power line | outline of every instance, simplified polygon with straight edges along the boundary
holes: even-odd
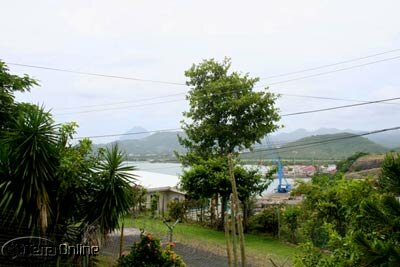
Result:
[[[348,70],[374,64],[380,63],[392,60],[399,59],[400,57],[400,56],[395,56],[397,57],[388,58],[375,61],[357,65],[352,66],[335,70],[318,73],[300,77],[290,79],[276,82],[270,83],[262,87],[280,84],[296,81],[320,76],[334,73]]]
[[[373,104],[390,101],[397,100],[399,100],[400,98],[400,97],[395,97],[397,98],[392,98],[380,100],[372,101],[361,103],[356,104],[346,105],[339,106],[326,108],[313,110],[297,112],[285,114],[282,114],[281,117],[292,116],[300,115],[305,114],[321,112],[339,109],[348,108],[357,106],[361,106],[366,105]]]
[[[176,100],[163,101],[150,103],[138,105],[126,106],[109,108],[101,109],[90,110],[73,112],[65,113],[53,114],[59,116],[75,114],[82,114],[87,113],[100,112],[114,110],[124,109],[137,107],[150,106],[161,104],[176,102],[184,101],[186,99],[174,99]]]
[[[145,131],[129,133],[111,134],[101,135],[87,136],[71,138],[73,139],[80,140],[78,139],[93,138],[97,138],[110,137],[123,136],[134,135],[150,133],[169,132],[174,131],[181,130],[181,128],[174,128],[170,129],[165,129],[159,130]]]
[[[380,53],[374,54],[369,55],[352,59],[341,61],[334,63],[322,65],[316,67],[312,67],[299,70],[295,71],[288,72],[274,75],[261,78],[259,79],[262,80],[276,78],[300,73],[307,72],[320,69],[334,66],[349,63],[374,57],[386,54],[400,51],[400,49],[396,49],[392,50],[386,51]]]
[[[72,73],[75,74],[91,76],[107,78],[119,79],[135,81],[144,82],[163,84],[172,85],[186,86],[186,84],[184,83],[175,82],[159,80],[148,79],[133,77],[122,76],[105,74],[96,73],[79,71],[60,68],[42,66],[34,65],[23,64],[19,63],[9,62],[6,64],[11,65],[25,67],[39,69],[55,71],[60,72]]]
[[[184,85],[186,85],[182,83],[178,83],[168,82],[156,80],[149,80],[138,78],[127,77],[85,72],[76,71],[54,68],[39,66],[30,65],[15,63],[9,63],[7,64],[29,67],[41,68],[42,69],[58,71],[62,71],[79,74],[96,76],[134,80],[162,83]],[[351,69],[364,66],[378,63],[386,61],[400,58],[400,56],[396,56],[398,57],[388,58],[372,62],[362,64],[341,69],[325,72],[315,74],[277,82],[269,84],[270,85],[279,84],[299,80],[318,76]],[[59,114],[57,115],[63,115],[88,113],[100,111],[122,109],[127,108],[136,107],[136,106],[129,106],[127,107],[120,107],[105,109],[101,109],[84,111],[67,113]],[[319,97],[313,96],[282,94],[282,95],[320,99],[333,99],[335,98]],[[158,104],[168,103],[173,102],[182,101],[184,100],[174,100],[170,101],[165,101],[161,102],[138,105],[137,107]],[[170,94],[172,95],[161,96],[152,98],[148,98],[143,100],[135,101],[133,102],[137,102],[167,97],[181,95],[179,94]],[[129,101],[124,102],[105,104],[103,105],[110,105],[126,103],[133,103]],[[368,103],[370,102],[364,101],[359,101],[357,102]],[[85,106],[88,107],[93,107],[97,105],[93,105],[91,106]],[[224,92],[220,93],[224,95]],[[394,104],[399,104],[397,103],[391,103]],[[387,51],[383,53],[388,53]],[[371,57],[372,56],[366,56]]]
[[[304,111],[296,112],[292,113],[282,114],[281,117],[294,116],[312,113],[316,113],[321,112],[332,110],[347,108],[358,106],[373,104],[374,104],[387,101],[391,101],[400,99],[400,97],[395,97],[397,98],[392,98],[379,100],[356,104],[340,106],[333,107],[321,109]],[[75,139],[90,138],[111,137],[115,136],[128,135],[147,133],[149,132],[140,132],[138,133],[113,134],[106,135],[90,136],[78,138]],[[158,130],[159,132],[164,131],[171,131],[171,129],[163,129],[165,130]],[[174,128],[176,129],[172,129],[173,130],[179,130],[179,128]],[[152,132],[158,132],[156,131],[149,131]]]
[[[136,77],[123,76],[89,72],[52,67],[12,62],[7,62],[8,65],[47,70],[61,72],[98,77],[128,80],[143,82],[157,83],[162,84],[172,85],[187,86],[186,83],[178,82],[166,81],[162,80],[148,79]],[[288,72],[270,76],[262,78],[260,79],[267,79],[286,76],[299,73],[315,70],[332,66],[339,65],[382,55],[395,52],[400,51],[400,49],[394,49],[386,51],[357,58],[329,64]],[[353,67],[345,68],[346,70],[349,69],[363,66],[377,63],[390,60],[396,59],[398,57],[394,57],[363,64],[354,66]],[[345,70],[344,69],[341,69],[330,72],[328,72],[321,74],[316,74],[317,76],[334,72]],[[289,81],[281,81],[273,84],[283,83]],[[306,77],[301,77],[302,80]]]
[[[112,78],[131,80],[138,81],[158,83],[173,85],[187,85],[183,83],[172,82],[157,80],[152,80],[139,78],[111,75],[70,70],[65,69],[48,67],[15,63],[10,62],[9,65],[13,65],[34,68],[64,72],[72,73],[77,74],[94,76]],[[287,80],[270,83],[269,86],[304,79],[324,75],[336,72],[343,71],[364,66],[378,63],[386,61],[400,58],[400,56],[388,58],[349,67],[315,74],[310,75]],[[156,99],[173,96],[177,96],[182,94],[172,94],[168,95],[150,98],[145,99],[137,101],[127,101],[116,103],[104,104],[101,106],[108,105],[130,103]],[[396,49],[364,57],[362,58],[367,58],[379,55],[396,51],[400,49]],[[323,99],[323,97],[305,96],[298,95],[282,94],[282,95],[302,97],[318,98]],[[79,113],[89,113],[94,111],[84,111]],[[90,106],[80,106],[83,107],[94,107],[98,105],[92,105]],[[254,88],[265,87],[269,85],[259,86]],[[74,109],[72,108],[64,108],[67,109]],[[349,61],[356,61],[354,59]],[[362,100],[358,102],[363,102]],[[79,106],[75,108],[80,108]],[[334,63],[337,65],[338,63]]]
[[[398,98],[393,98],[374,101],[371,101],[366,103],[362,103],[349,105],[333,107],[315,110],[304,111],[292,113],[284,114],[280,117],[293,116],[305,114],[314,113],[332,110],[346,108],[357,106],[372,104],[388,101],[396,100],[400,99],[400,97],[396,97]],[[172,129],[165,129],[161,130],[149,131],[134,133],[113,134],[101,135],[94,136],[80,137],[74,139],[93,138],[114,137],[116,136],[131,135],[147,133],[158,132],[173,131],[180,130],[180,128],[176,128]]]
[[[151,97],[134,100],[128,101],[114,102],[101,104],[87,105],[71,107],[57,108],[57,110],[67,110],[74,109],[87,108],[103,106],[107,106],[125,104],[134,103],[143,102],[156,99],[161,99],[170,97],[177,96],[185,95],[187,93],[175,93],[177,94],[172,94],[164,95],[156,97]]]
[[[175,94],[170,94],[156,97],[152,97],[135,100],[129,101],[114,102],[101,104],[89,105],[71,107],[57,108],[55,110],[66,110],[95,107],[110,106],[124,104],[144,102],[156,99],[160,99],[172,97],[177,96],[185,95],[187,93],[177,93]],[[284,96],[292,97],[305,98],[325,100],[346,101],[353,102],[366,103],[371,102],[368,100],[360,100],[344,98],[326,97],[322,96],[306,95],[299,94],[277,93],[276,94]],[[59,115],[65,115],[92,112],[91,109],[87,111],[81,111],[58,114]],[[400,103],[389,103],[383,102],[380,104],[400,105]],[[164,102],[157,102],[153,104],[157,104],[170,103],[170,101]],[[126,107],[118,107],[115,109],[122,109]],[[221,93],[217,95],[227,94],[228,93]],[[134,107],[136,106],[127,106],[127,108]],[[185,99],[180,100],[184,102]],[[144,105],[151,105],[152,103]],[[104,111],[101,109],[97,111]],[[176,101],[171,101],[172,103]],[[141,104],[137,106],[142,106]],[[109,110],[113,110],[112,108]],[[109,109],[104,109],[107,110]]]
[[[297,112],[285,114],[282,114],[281,117],[293,116],[298,115],[304,114],[321,112],[326,111],[340,109],[366,105],[382,103],[395,100],[399,100],[400,98],[400,97],[395,97],[397,98],[392,98],[373,101],[365,101],[361,103],[355,104],[338,106],[320,109],[304,111]],[[160,104],[170,103],[175,102],[184,101],[184,99],[176,99],[178,100],[173,100],[156,102],[138,105],[108,108],[91,110],[82,111],[65,113],[55,114],[55,115],[59,116],[75,114],[83,114],[87,113],[100,112],[112,110],[124,109],[138,107],[146,106],[150,106]]]
[[[278,93],[278,94],[286,96],[303,98],[307,98],[324,100],[328,100],[343,101],[355,102],[364,103],[370,102],[372,100],[361,100],[345,98],[326,97],[322,96],[305,95],[297,94],[288,94]],[[396,102],[392,103],[391,102],[387,103],[388,102],[382,102],[381,104],[400,105],[400,103]]]

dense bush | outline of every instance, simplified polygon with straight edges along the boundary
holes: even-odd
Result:
[[[159,193],[155,193],[157,194],[152,195],[150,201],[150,210],[153,217],[156,217],[158,208],[159,197],[160,197]]]
[[[182,223],[184,221],[186,212],[186,203],[183,201],[173,201],[169,203],[168,204],[168,209],[169,219],[175,221],[179,219]]]
[[[297,243],[298,235],[297,233],[300,223],[301,208],[296,206],[288,206],[284,209],[282,218],[283,216],[282,224],[287,232],[287,234],[289,241],[293,243]]]
[[[279,227],[278,222],[278,212],[279,206],[274,205],[266,208],[261,212],[251,217],[249,221],[249,232],[265,233],[273,235],[273,236],[277,236],[278,234]]]
[[[183,261],[181,257],[176,254],[172,249],[172,245],[168,245],[164,250],[160,244],[160,240],[149,234],[141,236],[141,240],[133,245],[131,251],[127,256],[123,256],[119,258],[117,266],[124,267],[129,267],[133,266],[138,267],[185,267],[186,265]]]
[[[299,255],[295,261],[295,266],[379,266],[383,267],[390,266],[400,266],[400,202],[397,198],[400,193],[400,162],[396,154],[388,154],[384,160],[381,172],[381,176],[376,179],[354,180],[347,179],[339,175],[333,176],[318,176],[313,178],[310,184],[303,183],[296,190],[305,194],[305,199],[302,204],[301,227],[307,242],[305,254]]]

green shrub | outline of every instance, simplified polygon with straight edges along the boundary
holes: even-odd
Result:
[[[157,193],[151,196],[150,205],[150,210],[153,217],[156,217],[158,208],[159,197],[160,197],[159,193]]]
[[[124,267],[129,267],[133,266],[138,267],[185,267],[186,265],[183,261],[181,257],[176,254],[172,249],[172,245],[168,245],[164,250],[160,244],[160,240],[149,234],[141,236],[141,240],[133,245],[129,255],[120,257],[118,260],[117,266]]]
[[[169,218],[174,221],[178,220],[178,219],[182,222],[184,221],[186,212],[186,203],[183,201],[173,201],[169,203],[168,204],[168,208]]]
[[[266,233],[276,236],[278,233],[279,228],[278,223],[278,215],[277,211],[278,207],[276,206],[271,206],[266,208],[261,212],[257,214],[250,218],[249,223],[249,229],[251,232]]]
[[[283,213],[283,222],[282,224],[287,228],[290,242],[295,243],[297,243],[297,231],[300,223],[300,219],[299,218],[301,214],[301,210],[299,207],[293,206],[287,206]]]

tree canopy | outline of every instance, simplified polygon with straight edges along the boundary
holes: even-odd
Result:
[[[180,142],[189,150],[188,155],[182,159],[190,160],[191,153],[201,157],[206,157],[210,155],[226,155],[244,148],[250,148],[255,142],[259,142],[268,133],[275,131],[278,127],[276,123],[280,118],[275,105],[276,96],[267,89],[257,92],[253,90],[254,86],[259,79],[250,77],[249,74],[241,74],[237,72],[230,72],[231,60],[226,57],[222,62],[218,62],[213,59],[205,60],[199,64],[193,66],[184,73],[188,80],[186,84],[191,87],[187,97],[190,104],[190,109],[184,115],[186,119],[182,123],[186,136],[180,138]]]

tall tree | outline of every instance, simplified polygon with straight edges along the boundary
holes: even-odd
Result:
[[[191,87],[187,97],[190,104],[189,112],[183,112],[186,119],[182,123],[186,136],[180,138],[180,142],[188,149],[187,154],[179,157],[184,165],[193,165],[199,158],[206,159],[214,157],[224,157],[229,160],[228,168],[232,189],[232,217],[233,225],[236,217],[234,213],[239,214],[239,202],[233,163],[237,154],[241,149],[250,148],[254,143],[258,142],[267,134],[274,131],[278,128],[277,122],[280,118],[275,105],[276,96],[266,89],[258,92],[253,91],[254,84],[260,80],[256,78],[252,78],[247,74],[241,74],[237,72],[230,72],[231,60],[226,57],[222,62],[218,62],[213,59],[204,61],[198,65],[194,65],[184,73],[188,80],[186,84]],[[245,265],[244,238],[241,220],[239,215],[238,226],[241,242],[242,265]]]

